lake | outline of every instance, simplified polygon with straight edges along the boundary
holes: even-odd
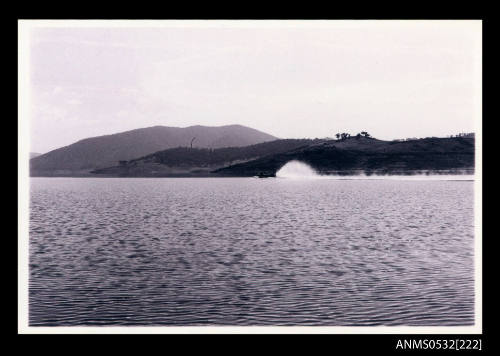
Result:
[[[407,177],[396,179],[176,178],[30,178],[30,237],[29,324],[33,326],[106,325],[110,326],[253,325],[361,326],[388,325],[449,326],[474,325],[474,256],[473,181]]]

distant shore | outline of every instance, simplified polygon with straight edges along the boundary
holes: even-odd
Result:
[[[474,168],[468,168],[464,169],[440,170],[403,170],[387,172],[382,170],[376,171],[350,170],[352,171],[340,171],[318,172],[318,176],[345,177],[379,177],[402,176],[434,176],[457,175],[474,175]],[[42,174],[29,176],[32,178],[40,177],[41,178],[61,178],[65,177],[70,178],[223,178],[254,177],[246,175],[231,175],[206,172],[202,173],[184,173],[156,174],[124,176],[109,174],[95,174],[88,172],[83,172],[76,174],[69,173],[63,174]]]
[[[57,167],[57,160],[44,168],[40,165],[43,155],[30,160],[30,176],[37,177],[182,177],[188,178],[273,176],[289,162],[296,161],[306,164],[319,175],[349,176],[394,175],[420,175],[473,174],[475,165],[475,137],[428,138],[402,141],[384,141],[369,137],[358,136],[349,138],[336,140],[277,140],[244,147],[231,147],[216,149],[180,147],[160,151],[141,157],[129,160],[122,160],[106,164],[86,164],[78,169]]]

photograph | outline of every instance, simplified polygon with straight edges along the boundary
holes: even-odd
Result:
[[[482,330],[481,151],[482,135],[482,20],[56,20],[18,19],[19,230],[18,239],[18,333],[162,333],[480,334]]]

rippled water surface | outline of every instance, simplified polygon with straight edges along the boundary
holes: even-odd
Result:
[[[29,325],[335,325],[472,325],[474,320],[473,257],[473,181],[415,180],[333,180],[230,178],[117,179],[57,178],[31,178]]]

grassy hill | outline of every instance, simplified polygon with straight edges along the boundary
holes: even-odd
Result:
[[[321,174],[408,174],[425,173],[431,171],[435,173],[444,172],[458,172],[462,171],[473,172],[474,166],[474,138],[468,137],[440,138],[429,138],[406,141],[385,141],[362,137],[352,137],[344,141],[329,141],[319,143],[277,154],[271,155],[247,162],[233,165],[215,170],[214,173],[226,176],[254,176],[260,173],[275,174],[283,165],[292,160],[298,160],[308,164]]]
[[[88,175],[91,170],[117,165],[123,160],[129,160],[147,155],[165,149],[182,146],[190,146],[191,142],[194,137],[193,147],[213,148],[246,146],[269,141],[276,140],[276,138],[263,132],[247,127],[239,125],[230,125],[218,127],[194,126],[184,128],[160,126],[139,129],[115,134],[89,138],[79,141],[71,145],[54,150],[42,155],[30,159],[30,176]]]
[[[169,149],[157,152],[140,158],[127,161],[122,161],[119,165],[102,169],[91,171],[95,174],[117,176],[170,176],[213,175],[210,171],[237,163],[245,162],[249,161],[272,154],[277,154],[313,144],[320,140],[300,139],[283,139],[242,147],[231,147],[214,149],[181,147]]]
[[[263,173],[273,175],[289,161],[298,160],[309,164],[321,174],[412,174],[429,172],[452,172],[465,171],[472,172],[474,168],[474,137],[430,138],[403,141],[383,141],[368,137],[352,137],[344,140],[310,139],[294,139],[278,140],[249,146],[214,149],[206,149],[181,147],[160,151],[140,158],[122,162],[118,165],[91,172],[103,176],[142,177],[157,176],[253,176]]]

